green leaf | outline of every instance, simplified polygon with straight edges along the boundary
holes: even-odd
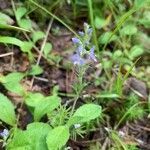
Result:
[[[39,102],[39,104],[35,107],[34,114],[34,119],[35,121],[39,121],[46,113],[50,112],[56,108],[60,105],[60,101],[61,101],[59,97],[56,95],[51,96],[45,97],[43,101]]]
[[[129,58],[132,60],[136,58],[137,57],[138,57],[143,54],[144,51],[140,46],[136,45],[132,47],[129,53]]]
[[[91,120],[96,119],[96,118],[101,116],[102,111],[101,106],[94,104],[86,104],[78,108],[71,118],[70,119],[67,124],[70,126],[74,124],[88,122]]]
[[[12,44],[20,47],[21,51],[28,53],[30,61],[31,60],[33,60],[33,56],[31,52],[32,46],[33,48],[33,43],[32,42],[28,42],[26,41],[22,42],[22,41],[18,39],[13,37],[1,36],[0,37],[0,43],[8,44]]]
[[[32,28],[32,24],[30,20],[28,19],[21,19],[18,23],[20,27],[21,27],[27,30],[31,30]]]
[[[31,42],[24,41],[20,47],[23,52],[31,53],[31,50],[34,44]]]
[[[6,76],[4,76],[0,77],[0,82],[2,82],[2,83],[6,89],[12,92],[20,95],[24,94],[24,90],[20,83],[20,82],[23,78],[25,75],[25,74],[17,72],[13,72],[15,73],[11,73]]]
[[[47,150],[48,148],[46,142],[46,138],[48,134],[51,130],[51,128],[48,124],[44,123],[37,122],[33,123],[32,123],[27,126],[27,131],[26,131],[28,135],[28,139],[32,142],[29,142],[32,144],[30,144],[32,148],[32,150]]]
[[[148,0],[135,0],[134,3],[134,7],[139,8],[144,7],[146,4],[147,6]]]
[[[112,32],[106,32],[104,33],[100,36],[98,40],[100,44],[106,44],[108,41],[109,40],[109,41],[109,42],[113,41],[117,39],[117,37],[118,36],[114,35],[112,37],[111,36],[112,34]],[[111,37],[111,39],[110,40],[108,39]]]
[[[15,12],[16,18],[18,22],[26,13],[27,11],[28,10],[24,7],[19,7]]]
[[[28,93],[27,97],[25,98],[25,102],[28,106],[32,107],[36,107],[42,100],[43,102],[44,96],[40,93]]]
[[[48,135],[46,139],[46,142],[48,146],[48,150],[57,150],[62,148],[62,146],[64,146],[66,144],[69,139],[70,134],[69,133],[69,128],[66,126],[59,126],[55,128],[50,131],[49,131]]]
[[[121,30],[121,34],[124,35],[133,35],[137,33],[137,29],[135,25],[131,24],[127,24],[129,25],[125,25]]]
[[[35,31],[34,33],[33,31],[32,38],[33,42],[35,43],[39,40],[44,38],[45,36],[44,32],[40,31]]]
[[[27,130],[23,131],[18,129],[15,130],[12,138],[10,142],[8,143],[7,148],[7,149],[12,150],[43,150],[47,150],[46,138],[48,134],[51,129],[51,128],[48,124],[36,122],[37,123],[32,123],[27,126]]]
[[[107,99],[114,98],[119,98],[119,95],[114,93],[106,93],[102,94],[99,94],[95,96],[98,98],[109,98]]]
[[[52,44],[50,43],[46,43],[44,49],[44,51],[43,52],[45,57],[46,57],[47,59],[48,55],[52,49]]]
[[[119,58],[122,58],[123,56],[123,52],[120,50],[116,50],[113,54],[112,59],[116,61],[120,61],[119,62],[121,61],[117,59]]]
[[[98,29],[103,28],[101,27],[105,26],[106,22],[105,19],[100,17],[96,16],[94,22],[95,20],[95,27]]]
[[[14,126],[16,123],[16,119],[15,112],[14,108],[15,109],[13,105],[9,99],[7,97],[0,93],[0,119],[4,122],[12,126]]]
[[[16,129],[13,134],[13,138],[9,141],[11,142],[8,142],[7,149],[10,150],[33,150],[31,146],[31,139],[28,138],[28,133],[19,129]]]
[[[3,13],[0,12],[0,23],[3,24],[7,24],[12,25],[14,23],[13,19],[12,19],[7,15]]]
[[[38,75],[42,73],[43,73],[43,69],[38,65],[33,65],[32,64],[31,69],[28,74],[31,75]]]
[[[31,51],[32,48],[34,44],[31,42],[24,41],[20,47],[20,49],[24,52],[28,53],[29,60],[32,61],[33,61],[33,55]]]
[[[0,36],[0,43],[8,44],[12,44],[20,47],[23,45],[23,42],[20,40],[16,38],[12,37],[4,36]]]

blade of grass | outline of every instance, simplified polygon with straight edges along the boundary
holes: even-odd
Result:
[[[34,1],[33,0],[29,0],[30,2],[36,6],[41,9],[52,17],[58,21],[63,25],[69,30],[77,37],[80,38],[76,32],[68,25],[62,20],[52,13],[45,8],[38,4]]]
[[[0,29],[7,29],[14,30],[18,30],[26,32],[30,32],[30,31],[22,28],[10,25],[2,24],[0,24]]]
[[[106,47],[110,40],[113,36],[121,27],[124,23],[133,13],[137,11],[137,9],[132,8],[132,9],[125,13],[120,19],[115,28],[111,34],[108,40],[104,46],[102,50],[102,53],[106,48]]]
[[[96,47],[97,52],[98,56],[100,52],[99,51],[98,41],[97,38],[96,31],[94,23],[94,16],[93,11],[92,0],[88,0],[89,14],[91,24],[93,31],[93,40]]]

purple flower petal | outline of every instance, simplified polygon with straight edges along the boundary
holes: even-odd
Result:
[[[80,40],[77,38],[72,38],[72,42],[75,44],[80,43]]]
[[[83,45],[79,45],[77,48],[77,52],[79,55],[83,55],[82,54],[84,51]]]
[[[80,31],[78,32],[80,36],[84,36],[84,32]]]
[[[7,138],[9,134],[9,131],[6,129],[4,129],[3,132],[0,133],[0,136],[4,137],[2,138]]]
[[[94,61],[97,62],[97,60],[94,53],[95,47],[94,45],[90,50],[89,56],[89,60],[90,59]]]
[[[79,54],[74,54],[71,58],[72,61],[74,65],[84,65],[85,64],[85,60],[82,58],[81,58]]]

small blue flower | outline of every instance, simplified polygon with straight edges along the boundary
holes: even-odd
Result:
[[[0,133],[0,136],[4,138],[5,139],[8,137],[9,133],[10,132],[6,129],[4,129],[3,132]]]
[[[77,51],[78,54],[81,55],[84,53],[84,48],[82,44],[78,46],[76,51]]]
[[[84,23],[84,28],[87,29],[89,28],[89,26],[85,21]]]
[[[74,65],[81,65],[81,66],[85,64],[85,60],[82,58],[81,57],[79,54],[74,54],[71,58],[72,61]]]
[[[84,36],[84,32],[80,31],[78,32],[80,36]]]
[[[94,45],[90,50],[89,56],[89,60],[90,59],[94,61],[97,62],[97,60],[94,53],[95,47]]]
[[[91,36],[93,31],[92,27],[91,29],[90,27],[87,31],[88,35]]]
[[[75,44],[80,43],[80,40],[77,38],[72,38],[72,42]]]

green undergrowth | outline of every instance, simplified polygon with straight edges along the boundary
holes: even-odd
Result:
[[[98,140],[88,139],[93,133],[100,132],[96,129],[102,129],[106,136],[103,137],[98,133],[98,138],[104,138],[110,142],[107,146],[108,150],[138,150],[139,143],[128,143],[119,135],[119,129],[129,123],[146,117],[150,114],[149,95],[144,94],[137,88],[129,86],[127,94],[124,89],[128,83],[128,79],[135,77],[139,81],[146,83],[146,87],[149,91],[150,83],[150,74],[149,57],[150,51],[149,47],[150,39],[148,35],[148,30],[150,26],[150,2],[147,0],[121,1],[123,0],[107,0],[103,1],[91,0],[78,0],[66,1],[56,0],[44,1],[40,0],[16,1],[11,0],[11,7],[0,11],[0,44],[4,46],[6,54],[12,52],[19,51],[20,57],[25,56],[30,66],[23,72],[16,71],[0,72],[0,83],[3,89],[0,93],[0,116],[1,124],[0,141],[5,149],[10,150],[65,150],[69,149],[71,141],[78,141],[86,139],[90,141],[87,149],[94,150],[103,148],[105,145]],[[71,79],[76,76],[74,83],[70,82],[71,92],[65,92],[61,91],[59,85],[53,84],[48,93],[33,91],[25,85],[27,81],[31,81],[31,87],[36,77],[42,78],[46,70],[42,64],[41,61],[51,68],[58,70],[64,70],[68,73],[72,73]],[[70,57],[67,57],[80,45],[88,50],[84,54],[79,54],[86,60],[87,55],[91,56],[90,54],[92,45],[95,45],[96,61],[92,64],[78,67],[70,62]],[[67,30],[71,36],[75,37],[81,42],[74,46],[65,50],[63,54],[55,51],[55,41],[50,39],[49,33],[57,40],[61,36],[62,28]],[[31,117],[25,128],[21,127],[20,113],[18,111],[18,105],[20,109],[26,108]],[[21,100],[20,105],[15,103],[11,94],[19,97]],[[88,33],[91,26],[93,33],[90,38]],[[78,31],[84,30],[84,36],[79,34]],[[94,72],[87,74],[90,69],[94,69]],[[87,45],[86,40],[92,38]],[[94,92],[90,91],[91,86]],[[85,22],[89,22],[85,26]],[[142,86],[138,84],[135,86]]]

